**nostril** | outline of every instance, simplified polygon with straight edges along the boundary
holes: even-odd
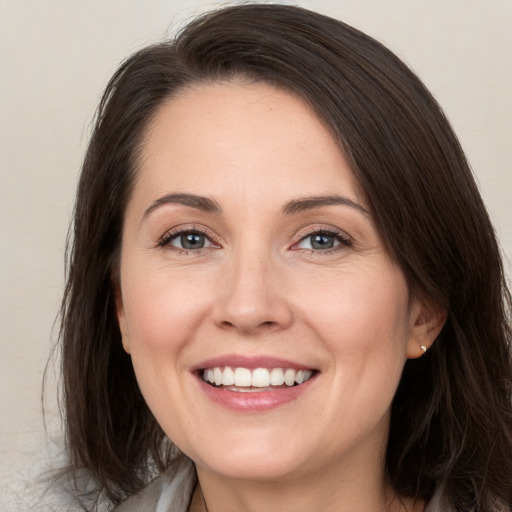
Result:
[[[239,325],[238,323],[225,320],[220,323],[220,327],[224,329],[235,329],[239,331],[250,332],[261,330],[269,330],[278,326],[278,323],[273,321],[266,321],[258,323],[250,324],[242,324],[240,321]]]

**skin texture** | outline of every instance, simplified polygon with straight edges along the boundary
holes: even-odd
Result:
[[[301,99],[261,83],[206,84],[183,91],[161,107],[146,132],[135,187],[126,211],[122,245],[117,310],[125,351],[130,352],[141,391],[162,428],[178,447],[194,461],[209,510],[352,511],[393,510],[402,506],[385,484],[384,454],[388,433],[390,405],[407,357],[420,357],[420,345],[430,346],[441,327],[442,316],[410,296],[403,274],[386,253],[346,159],[324,125]],[[203,391],[203,384],[193,369],[209,358],[230,355],[281,357],[317,372],[295,399],[262,412],[231,410],[212,401]],[[169,194],[193,194],[211,199],[221,212],[159,200]],[[354,204],[328,204],[285,210],[291,201],[335,194]],[[180,232],[193,230],[206,235],[204,248],[182,250]],[[332,249],[312,249],[311,234],[326,231]],[[202,501],[195,496],[191,509],[201,510]]]

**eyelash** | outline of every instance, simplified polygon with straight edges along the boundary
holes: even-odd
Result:
[[[299,241],[292,246],[292,249],[306,251],[312,255],[330,253],[352,246],[352,239],[343,232],[334,229],[318,228],[314,228],[305,233],[301,233]],[[333,237],[338,244],[325,249],[303,248],[298,247],[297,245],[314,236],[320,236]]]
[[[192,226],[184,228],[177,228],[164,234],[157,243],[157,247],[161,248],[171,246],[173,250],[186,255],[193,254],[197,254],[213,247],[216,248],[220,247],[213,237],[206,229],[199,227]],[[352,240],[347,235],[340,231],[332,229],[320,228],[315,228],[299,234],[299,240],[292,245],[291,250],[305,251],[311,254],[323,254],[333,252],[348,247],[352,246]],[[194,249],[188,249],[172,246],[170,242],[186,235],[203,235],[210,245],[206,247],[202,247]],[[334,237],[336,245],[325,249],[305,248],[298,247],[299,244],[314,236]]]
[[[167,232],[161,237],[156,246],[162,248],[171,246],[173,250],[180,252],[178,253],[187,254],[197,254],[206,250],[208,250],[212,247],[220,245],[214,240],[214,237],[204,228],[193,226],[182,228],[177,228]],[[174,246],[171,245],[171,241],[187,235],[197,235],[204,236],[206,240],[210,245],[210,246],[193,249],[187,249]]]

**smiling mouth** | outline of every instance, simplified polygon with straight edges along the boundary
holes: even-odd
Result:
[[[298,370],[290,368],[260,368],[250,369],[242,367],[233,368],[228,366],[203,369],[199,373],[203,381],[214,387],[221,387],[233,391],[244,392],[265,391],[276,390],[298,386],[308,381],[317,372],[314,370]]]

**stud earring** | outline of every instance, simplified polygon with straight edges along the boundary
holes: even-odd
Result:
[[[424,354],[425,353],[427,352],[427,347],[425,345],[421,345],[420,347]]]

